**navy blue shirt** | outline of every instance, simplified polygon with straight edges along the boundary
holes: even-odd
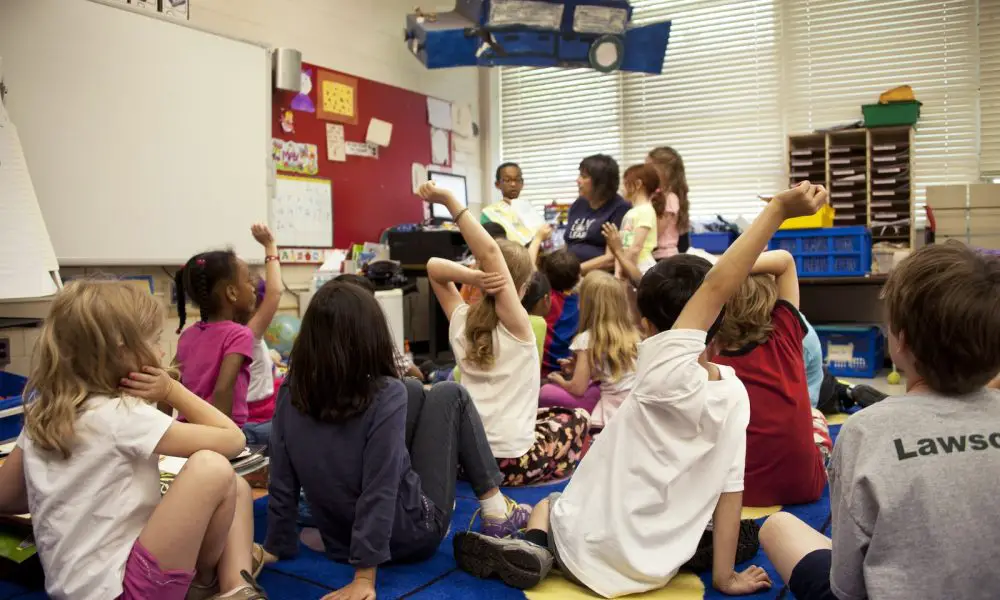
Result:
[[[375,567],[389,561],[425,558],[434,552],[443,537],[433,504],[422,495],[420,477],[412,470],[406,443],[407,392],[403,383],[395,379],[383,379],[379,392],[363,414],[341,423],[324,423],[303,414],[291,404],[290,385],[287,381],[279,392],[270,441],[270,475],[267,536],[264,547],[279,558],[289,558],[297,555],[299,544],[297,524],[299,492],[303,489],[329,558],[363,568]]]
[[[603,255],[606,250],[606,242],[602,233],[603,223],[610,222],[620,228],[623,218],[631,206],[624,198],[616,194],[614,198],[606,203],[596,210],[592,209],[586,199],[582,197],[575,201],[569,210],[565,238],[568,249],[580,259],[581,263]]]

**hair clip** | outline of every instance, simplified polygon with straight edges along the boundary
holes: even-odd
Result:
[[[200,258],[196,259],[195,263],[200,266],[204,266],[205,264],[205,259],[203,258]]]

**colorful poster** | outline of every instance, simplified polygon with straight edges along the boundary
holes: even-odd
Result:
[[[317,117],[326,120],[351,124],[358,124],[358,80],[353,78],[325,71],[319,71],[317,78],[318,82],[317,107]]]
[[[305,144],[273,138],[272,150],[274,162],[277,170],[299,174],[314,175],[318,173],[318,153],[317,146],[312,144]]]
[[[301,81],[300,92],[295,96],[291,102],[291,108],[296,111],[310,113],[314,113],[316,110],[315,105],[310,97],[312,90],[312,69],[302,69],[301,74]]]

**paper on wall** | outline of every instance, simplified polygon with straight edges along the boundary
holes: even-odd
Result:
[[[472,105],[467,103],[454,103],[452,109],[452,130],[454,134],[461,137],[470,138],[474,136],[473,126]]]
[[[472,165],[476,163],[476,158],[478,141],[474,138],[462,137],[453,132],[452,137],[452,162],[456,165]]]
[[[326,123],[327,156],[329,161],[342,162],[346,162],[346,147],[345,134],[343,125],[331,123]]]
[[[428,97],[427,102],[429,119],[429,124],[434,128],[451,131],[453,127],[452,116],[452,105],[448,102],[434,98]]]
[[[371,118],[367,132],[366,141],[371,144],[383,147],[388,147],[390,143],[393,127],[391,123],[375,118]]]
[[[443,129],[431,128],[432,162],[437,165],[450,165],[450,140],[449,132]]]
[[[345,148],[347,156],[354,156],[378,159],[378,146],[365,142],[346,142]]]
[[[413,163],[411,169],[411,179],[413,192],[416,194],[422,184],[428,182],[428,175],[427,168],[423,165],[419,163]]]

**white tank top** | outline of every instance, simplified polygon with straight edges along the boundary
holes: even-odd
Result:
[[[455,310],[450,322],[449,337],[452,349],[461,373],[461,383],[469,392],[481,417],[492,452],[496,458],[515,458],[525,455],[534,444],[540,386],[540,361],[536,340],[521,341],[500,324],[493,335],[495,363],[490,371],[484,371],[467,361],[465,330],[470,306],[464,304]]]

